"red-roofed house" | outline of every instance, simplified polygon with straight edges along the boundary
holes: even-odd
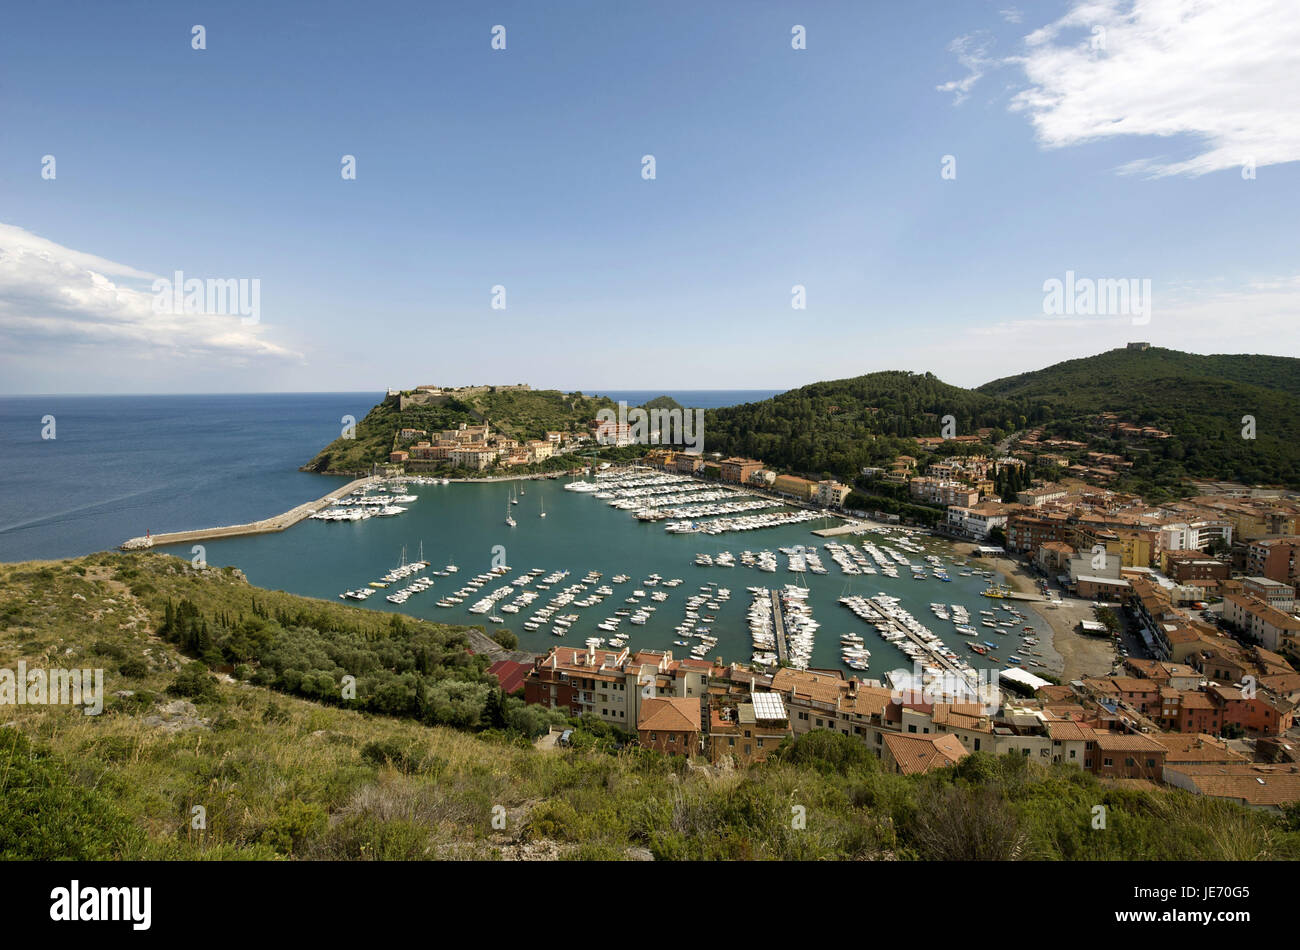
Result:
[[[532,669],[532,665],[508,660],[501,660],[491,665],[487,672],[497,676],[498,680],[505,695],[511,695],[523,686],[525,678]]]

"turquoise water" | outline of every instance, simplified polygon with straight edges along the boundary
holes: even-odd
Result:
[[[747,586],[779,587],[796,580],[779,551],[776,574],[745,567],[699,567],[693,563],[697,553],[739,552],[801,545],[817,547],[828,575],[804,575],[818,629],[812,665],[840,669],[839,637],[847,631],[860,632],[872,654],[870,671],[858,675],[874,678],[893,668],[911,669],[911,661],[837,601],[844,593],[871,595],[881,591],[901,598],[902,605],[978,668],[993,665],[965,649],[969,640],[932,615],[930,602],[965,605],[984,639],[1006,644],[999,657],[1015,652],[1020,641],[978,626],[979,611],[994,603],[979,595],[988,582],[979,576],[959,577],[959,567],[948,565],[952,581],[914,580],[904,568],[897,580],[882,576],[845,577],[810,530],[828,525],[817,522],[717,536],[668,534],[661,523],[644,523],[590,495],[562,490],[567,479],[510,483],[410,486],[419,500],[398,516],[343,523],[306,521],[282,533],[207,542],[206,555],[209,564],[238,566],[254,585],[335,601],[344,590],[365,586],[398,564],[405,546],[407,560],[417,560],[421,549],[436,571],[453,560],[460,570],[399,606],[384,599],[406,581],[372,595],[360,608],[393,611],[440,622],[498,627],[466,609],[477,599],[533,568],[570,571],[570,575],[519,614],[501,614],[524,648],[541,653],[557,643],[580,646],[588,636],[609,636],[596,629],[649,574],[683,578],[682,586],[664,589],[669,595],[645,626],[620,625],[632,648],[669,649],[683,657],[689,648],[673,646],[674,628],[684,617],[684,601],[710,580],[730,589],[733,596],[716,611],[711,633],[720,640],[713,655],[727,662],[747,662],[752,652],[745,616],[752,598]],[[562,612],[581,615],[563,639],[551,636],[549,623],[530,633],[521,622],[563,587],[580,581],[590,569],[600,572],[616,593],[592,608],[566,607]],[[436,601],[492,567],[495,546],[502,546],[512,572],[452,608],[438,608]],[[949,549],[942,541],[925,538],[927,553],[945,554]],[[512,484],[525,488],[519,505],[508,505]],[[191,545],[162,549],[191,559]],[[633,580],[618,586],[610,581],[615,574],[629,574]],[[513,529],[504,524],[508,506],[519,525]],[[1047,628],[1030,610],[1026,624]],[[904,553],[915,563],[923,556]]]

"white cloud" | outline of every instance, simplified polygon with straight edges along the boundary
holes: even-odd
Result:
[[[953,80],[943,83],[936,87],[939,92],[954,92],[954,105],[959,105],[967,99],[972,88],[983,76],[987,68],[994,64],[994,60],[989,56],[989,39],[983,35],[978,33],[955,38],[949,45],[948,49],[957,56],[958,62],[968,71],[968,75],[958,80]]]
[[[1013,97],[1012,108],[1027,113],[1042,145],[1062,147],[1119,136],[1192,136],[1191,154],[1174,158],[1154,154],[1126,164],[1120,171],[1152,176],[1197,175],[1252,163],[1257,167],[1300,160],[1300,21],[1295,0],[1082,0],[1060,19],[1027,35],[1025,56],[1013,60],[1023,68],[1031,86]]]
[[[70,345],[88,345],[101,349],[103,358],[200,358],[241,366],[255,360],[301,358],[292,352],[266,339],[264,325],[243,325],[240,315],[154,313],[151,273],[59,245],[16,226],[0,223],[0,333],[11,352],[19,349],[32,353],[57,350]]]
[[[1001,16],[1006,22],[1016,24],[1020,23],[1022,19],[1022,15],[1021,11],[1013,7],[1009,7],[999,11]]]
[[[1035,315],[966,330],[971,352],[987,351],[991,361],[1001,365],[1037,366],[1049,351],[1060,351],[1062,360],[1080,355],[1080,348],[1097,351],[1133,340],[1147,340],[1156,345],[1200,353],[1231,352],[1300,356],[1300,275],[1290,275],[1228,286],[1222,280],[1154,287],[1152,312],[1149,323],[1135,326],[1131,318],[1106,316],[1091,317]]]

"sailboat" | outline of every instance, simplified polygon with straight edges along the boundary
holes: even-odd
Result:
[[[510,502],[513,506],[519,504],[518,498],[514,494],[514,489],[512,489],[512,496]]]
[[[509,504],[507,507],[507,513],[505,521],[506,524],[511,527],[515,527],[517,523],[510,513]]]
[[[544,498],[541,502],[541,507],[542,509],[540,513],[540,517],[543,518],[547,517],[544,507]]]

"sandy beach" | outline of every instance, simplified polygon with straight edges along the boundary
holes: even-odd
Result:
[[[1035,610],[1049,627],[1051,642],[1042,644],[1046,666],[1067,682],[1085,676],[1108,675],[1114,666],[1115,649],[1109,639],[1086,636],[1078,632],[1079,621],[1095,619],[1091,603],[1073,598],[1063,598],[1057,606],[1051,606],[1038,596],[1036,580],[1019,561],[1009,557],[975,557],[976,544],[966,542],[954,542],[954,546],[961,555],[970,557],[972,563],[982,565],[1003,575],[1003,582],[1014,591],[1035,598],[1021,602]]]

